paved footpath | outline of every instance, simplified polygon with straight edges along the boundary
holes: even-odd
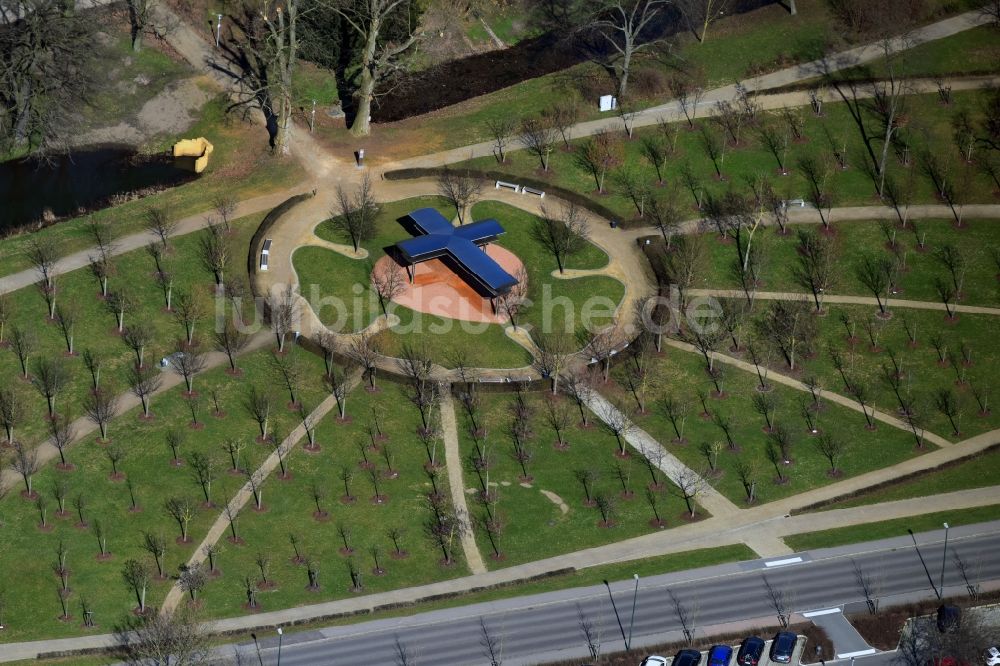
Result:
[[[454,509],[466,524],[459,536],[468,568],[475,575],[485,573],[487,570],[475,540],[474,530],[468,523],[471,517],[466,501],[465,484],[463,480],[463,463],[460,448],[454,405],[450,390],[444,389],[440,395],[440,419],[445,452],[445,464],[448,475],[449,488]]]
[[[941,302],[908,300],[893,298],[887,298],[882,300],[887,308],[898,307],[910,309],[921,309],[947,312],[946,306]],[[796,292],[784,292],[756,291],[753,294],[755,300],[806,300],[814,304],[812,295],[808,293]],[[878,301],[872,297],[845,295],[824,294],[821,303],[870,305],[877,308]],[[741,290],[714,289],[690,289],[686,292],[691,296],[709,296],[741,299],[745,297]],[[951,304],[951,309],[956,312],[973,314],[1000,315],[1000,308],[957,304]]]

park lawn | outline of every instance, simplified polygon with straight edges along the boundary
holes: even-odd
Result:
[[[169,542],[163,568],[167,576],[176,575],[177,567],[188,559],[219,511],[217,506],[208,510],[201,505],[203,495],[189,464],[177,467],[170,464],[171,454],[165,438],[167,430],[178,427],[186,436],[179,450],[183,460],[198,451],[216,460],[219,474],[212,486],[212,500],[219,506],[245,482],[243,476],[225,472],[232,466],[221,444],[226,437],[242,437],[250,443],[244,451],[243,467],[257,468],[271,449],[251,442],[257,431],[256,423],[245,413],[241,404],[247,385],[272,383],[267,361],[270,351],[258,351],[239,359],[245,375],[237,380],[219,368],[196,377],[195,388],[199,394],[201,430],[185,427],[192,420],[182,385],[152,399],[153,421],[139,420],[139,407],[117,417],[110,425],[109,438],[128,452],[119,467],[133,482],[141,512],[131,513],[127,484],[109,479],[111,466],[94,434],[68,448],[67,458],[77,468],[67,473],[48,463],[33,479],[33,489],[47,500],[53,532],[40,532],[38,508],[19,495],[20,485],[0,505],[3,521],[4,548],[0,551],[0,565],[19,574],[3,583],[7,598],[5,642],[62,637],[88,632],[81,628],[81,598],[91,600],[99,627],[88,633],[107,632],[134,604],[134,597],[121,579],[121,567],[129,557],[153,563],[140,546],[144,531],[163,535]],[[61,612],[56,591],[58,579],[51,570],[55,549],[61,539],[69,550],[70,585],[73,591],[68,603],[76,620],[64,623],[57,619]],[[70,499],[82,493],[87,501],[85,516],[91,527],[85,530],[73,526],[79,519],[68,501],[69,518],[57,518],[53,488],[56,477],[67,480]],[[191,498],[200,506],[190,525],[188,545],[175,543],[180,529],[164,509],[165,500],[173,496]],[[307,404],[319,402],[322,361],[302,351],[298,351],[311,373],[301,392]],[[104,524],[113,558],[105,563],[96,560],[99,549],[93,526],[95,519]],[[159,605],[173,581],[153,582],[147,595],[147,604]],[[277,406],[272,421],[280,420],[286,433],[298,419]],[[214,391],[225,416],[216,418],[209,395]],[[275,393],[274,404],[284,406],[285,399]]]
[[[559,451],[553,446],[557,438],[543,418],[543,400],[549,399],[547,393],[526,393],[525,398],[531,412],[532,435],[526,447],[532,452],[532,459],[525,464],[531,480],[524,479],[519,463],[514,458],[513,440],[506,430],[512,419],[510,409],[515,399],[514,394],[480,391],[481,404],[476,422],[486,427],[486,455],[489,461],[488,485],[498,498],[494,511],[502,517],[502,528],[497,546],[503,557],[498,561],[484,525],[486,509],[480,500],[483,483],[487,483],[486,472],[481,481],[472,465],[475,445],[471,435],[471,423],[460,399],[455,400],[467,495],[478,545],[489,568],[501,568],[629,538],[658,530],[649,523],[655,517],[644,494],[649,478],[647,467],[634,455],[621,461],[614,455],[618,448],[613,435],[605,431],[593,416],[591,428],[581,429],[575,423],[566,432],[567,450]],[[614,502],[614,527],[599,527],[602,516],[597,508],[585,506],[586,495],[576,473],[590,469],[596,476],[590,496],[604,495]],[[668,527],[687,523],[683,500],[672,493],[669,484],[666,490],[655,493],[659,514]],[[616,475],[616,464],[620,464],[626,480],[623,484]],[[622,496],[625,486],[634,494],[627,499]],[[559,501],[565,502],[567,509],[563,514]],[[698,510],[700,518],[709,515],[702,509]],[[550,500],[542,491],[556,494]],[[662,476],[657,472],[656,479],[662,482]]]
[[[718,182],[712,162],[704,151],[700,131],[678,131],[676,151],[663,170],[667,196],[675,196],[682,207],[690,206],[694,217],[697,200],[680,176],[684,163],[689,164],[696,178],[699,197],[704,200],[705,193],[720,195],[730,188],[745,189],[746,180],[762,173],[771,174],[775,191],[786,199],[804,199],[808,194],[808,185],[797,165],[800,158],[811,156],[823,162],[833,162],[832,146],[847,144],[848,170],[832,169],[828,180],[834,206],[871,205],[875,188],[861,167],[861,142],[844,103],[827,103],[824,107],[825,116],[818,118],[804,108],[798,112],[804,122],[802,143],[791,143],[783,161],[790,171],[789,176],[776,176],[777,160],[758,142],[751,127],[743,128],[739,149],[727,148],[720,167],[727,181]],[[526,151],[510,152],[506,164],[500,165],[491,157],[481,157],[458,163],[462,167],[483,170],[499,170],[516,177],[530,177],[591,197],[632,224],[642,223],[636,207],[615,184],[614,169],[605,178],[605,194],[597,195],[597,178],[578,163],[577,153],[589,138],[573,141],[574,151],[559,150],[552,153],[549,172],[541,172],[538,160]],[[930,143],[917,139],[917,134],[908,134],[915,161],[921,147],[926,145],[943,157],[955,177],[969,188],[969,201],[993,201],[991,183],[973,167],[958,164],[960,156],[952,144],[951,117],[962,108],[977,117],[984,93],[973,91],[954,93],[954,105],[946,107],[939,104],[935,95],[915,95],[907,97],[906,110],[912,126],[918,118],[922,135],[925,131]],[[642,138],[661,131],[655,127],[636,128],[633,140],[623,141],[623,161],[637,174],[639,182],[652,187],[656,181],[655,171],[642,156]],[[939,203],[929,179],[912,170],[914,177],[914,203]],[[906,172],[894,159],[889,165],[894,173]],[[719,131],[711,120],[699,119],[697,125],[707,124],[714,131]]]
[[[918,45],[907,50],[904,56],[898,59],[894,67],[897,76],[914,77],[928,77],[960,75],[992,74],[996,72],[996,63],[1000,58],[1000,46],[997,42],[995,27],[984,25],[947,37]],[[846,70],[841,74],[846,77],[864,79],[885,77],[888,72],[883,63],[873,63],[867,66]]]
[[[423,196],[382,204],[373,237],[361,245],[370,253],[366,260],[357,260],[321,247],[300,247],[292,257],[299,279],[301,292],[313,302],[321,304],[317,313],[322,323],[344,331],[354,331],[371,324],[381,313],[377,297],[370,286],[369,277],[372,263],[382,256],[385,248],[409,236],[397,220],[412,210],[423,207],[433,207],[449,218],[454,217],[454,209],[440,196]],[[473,207],[472,220],[494,217],[500,220],[507,231],[498,243],[518,255],[528,272],[528,296],[532,304],[519,318],[518,324],[549,331],[553,317],[558,316],[572,334],[580,333],[583,327],[597,328],[609,323],[624,293],[624,287],[617,280],[603,276],[587,276],[565,280],[551,277],[557,263],[531,235],[535,216],[500,202],[484,201]],[[388,310],[400,318],[401,322],[383,335],[388,355],[397,355],[404,343],[424,336],[438,353],[438,362],[446,362],[463,354],[478,367],[516,368],[531,364],[531,354],[506,337],[501,326],[457,321],[417,312],[391,303]],[[607,255],[595,245],[589,244],[567,262],[567,268],[598,269],[608,264]],[[333,229],[329,220],[317,225],[315,233],[321,239],[341,243],[348,240]]]
[[[718,456],[716,474],[707,473],[714,487],[735,503],[745,506],[746,494],[736,471],[737,461],[744,460],[758,467],[757,503],[765,503],[793,495],[849,477],[894,464],[918,454],[911,433],[881,425],[876,433],[865,430],[863,416],[827,400],[816,419],[817,427],[845,443],[845,450],[838,464],[839,476],[829,475],[830,464],[817,448],[818,437],[809,434],[800,406],[811,401],[808,394],[773,382],[772,396],[777,404],[773,418],[791,433],[791,465],[781,465],[786,482],[779,484],[776,470],[765,455],[769,437],[764,430],[765,422],[753,406],[757,376],[717,362],[716,369],[723,368],[725,399],[706,397],[706,403],[711,414],[729,418],[733,426],[733,439],[740,451],[734,452],[729,448],[723,431],[710,419],[703,418],[698,392],[708,395],[714,389],[699,355],[665,346],[663,354],[652,358],[647,414],[633,414],[634,422],[691,469],[704,473],[709,469],[708,458],[700,449],[705,444],[722,443],[722,449]],[[668,396],[690,403],[683,431],[686,443],[680,444],[659,400]],[[621,401],[632,401],[631,395],[619,388]]]
[[[934,219],[914,220],[919,234],[925,234],[926,249],[920,249],[910,225],[905,231],[893,223],[888,231],[905,249],[906,272],[901,273],[899,299],[940,302],[935,287],[935,279],[939,278],[951,282],[950,274],[934,253],[948,243],[957,248],[967,263],[961,304],[996,306],[1000,300],[997,278],[997,267],[987,248],[1000,246],[1000,227],[991,220],[967,220],[962,229],[955,229],[952,220]],[[835,282],[826,293],[874,297],[857,276],[864,257],[885,248],[885,254],[890,256],[889,241],[877,221],[845,221],[835,223],[835,241],[839,259]],[[787,235],[781,235],[776,227],[766,229],[754,237],[754,243],[761,243],[766,259],[759,289],[766,291],[805,291],[794,278],[799,262],[797,227],[793,225]],[[705,234],[708,255],[707,268],[698,287],[739,289],[739,279],[730,269],[737,254],[735,244],[718,242],[718,234]]]
[[[264,611],[332,600],[352,596],[348,561],[353,561],[362,574],[365,594],[429,583],[468,574],[460,548],[454,549],[457,560],[452,566],[441,566],[442,553],[424,531],[423,524],[431,515],[426,496],[432,488],[423,466],[427,458],[415,432],[420,423],[419,410],[410,405],[405,385],[381,380],[375,393],[356,386],[346,399],[349,423],[338,423],[336,406],[320,423],[317,430],[318,453],[303,451],[304,437],[288,457],[289,481],[272,474],[263,486],[265,513],[256,513],[248,506],[238,528],[247,545],[235,546],[226,541],[219,563],[224,575],[210,584],[202,596],[205,612],[213,618],[246,614],[243,581],[247,574],[259,580],[261,574],[254,560],[263,551],[270,557],[269,579],[277,584],[273,590],[262,589],[257,599]],[[305,565],[294,564],[290,533],[300,537],[300,553],[318,562],[321,589],[317,593],[307,590],[308,579]],[[380,492],[389,498],[384,504],[376,505],[370,500],[375,494],[368,472],[362,466],[361,447],[381,478],[388,470],[386,453],[399,477],[379,480]],[[374,450],[367,429],[376,413],[388,438]],[[400,545],[409,555],[401,559],[392,556],[394,546],[387,532],[391,527],[402,530]],[[354,472],[349,488],[357,501],[346,505],[340,498],[346,494],[340,472],[346,468]],[[319,504],[330,515],[319,521],[314,516],[313,486],[325,493]],[[338,530],[342,526],[351,532],[348,542],[355,551],[349,558],[339,550],[344,546]],[[379,547],[379,564],[386,572],[375,576],[371,547]],[[438,477],[439,489],[447,495],[447,474]]]
[[[392,310],[400,319],[400,323],[379,334],[385,355],[401,357],[404,345],[424,346],[431,350],[435,362],[446,367],[455,367],[460,359],[468,367],[511,369],[529,366],[533,358],[530,353],[507,336],[503,327],[498,324],[487,324],[444,318],[429,314],[417,312],[401,306],[395,306]]]
[[[1000,448],[993,447],[967,457],[954,464],[927,471],[885,486],[858,493],[835,502],[824,505],[819,510],[839,509],[918,497],[928,497],[938,494],[974,488],[980,488],[996,485],[1000,472]]]
[[[38,344],[29,366],[42,357],[61,359],[70,372],[72,379],[56,400],[57,411],[67,410],[76,417],[83,413],[82,403],[90,386],[90,375],[83,360],[83,352],[89,349],[103,357],[102,381],[115,386],[119,392],[128,390],[126,371],[136,356],[117,334],[115,316],[99,297],[100,284],[87,267],[57,276],[56,304],[74,304],[80,311],[79,323],[75,326],[74,345],[77,356],[65,358],[66,345],[60,326],[47,321],[47,307],[42,295],[35,286],[21,289],[8,295],[14,312],[4,331],[8,340],[13,325],[34,331]],[[172,314],[164,311],[164,295],[154,278],[155,263],[144,249],[122,254],[115,258],[116,273],[109,279],[109,293],[126,286],[136,295],[138,306],[135,312],[125,314],[125,326],[142,321],[154,330],[154,343],[145,350],[145,362],[156,363],[164,355],[174,351],[176,340],[183,339],[184,329]],[[213,308],[209,290],[214,281],[211,273],[203,267],[200,258],[200,241],[209,232],[200,231],[170,239],[172,253],[164,257],[165,268],[174,274],[174,302],[183,291],[201,291],[207,303],[206,319],[196,326],[196,337],[205,351],[214,348],[210,333]],[[0,349],[0,378],[24,389],[29,409],[25,424],[18,430],[29,439],[36,439],[47,433],[47,425],[41,418],[46,412],[45,399],[26,382],[20,379],[20,364],[12,349]],[[235,220],[232,224],[233,257],[230,264],[231,270],[239,270],[248,251],[250,238],[265,214],[260,213]]]
[[[904,518],[782,537],[786,544],[796,552],[851,544],[891,537],[905,536],[908,529],[917,532],[941,529],[942,523],[946,521],[952,527],[1000,519],[1000,504],[925,514]]]
[[[93,217],[111,222],[120,236],[142,231],[145,212],[152,206],[167,206],[175,219],[212,211],[214,198],[223,194],[245,199],[292,187],[302,181],[304,173],[296,161],[268,155],[267,133],[260,126],[234,122],[226,113],[227,99],[221,95],[204,105],[200,119],[183,136],[204,136],[214,144],[214,150],[209,167],[197,180],[150,196],[93,212]],[[31,238],[44,235],[54,238],[63,253],[67,254],[90,247],[92,241],[86,229],[88,215],[56,223],[38,232],[8,237],[0,245],[0,274],[10,274],[32,267],[24,254]],[[154,151],[168,150],[179,137],[171,137],[150,148]]]
[[[942,312],[896,308],[878,338],[879,352],[873,354],[865,332],[859,324],[856,328],[858,343],[852,347],[847,340],[847,332],[840,318],[841,313],[848,314],[855,323],[874,316],[876,307],[839,305],[828,305],[829,314],[819,319],[819,335],[814,345],[816,357],[803,359],[795,376],[802,378],[812,375],[818,378],[826,389],[847,395],[843,380],[833,365],[829,351],[836,350],[842,354],[850,377],[863,382],[871,391],[877,409],[895,415],[898,403],[891,389],[882,379],[882,365],[891,366],[887,350],[898,352],[906,377],[902,387],[917,398],[917,408],[924,417],[923,428],[948,440],[957,441],[1000,427],[1000,415],[995,411],[985,416],[980,415],[972,390],[973,386],[986,389],[991,396],[996,393],[996,368],[1000,367],[1000,349],[994,344],[992,336],[996,318],[989,315],[962,314],[956,323],[947,322]],[[934,398],[937,390],[952,388],[957,396],[961,414],[961,435],[955,435],[946,417],[936,409]],[[949,364],[940,365],[930,340],[939,333],[949,353],[955,356],[957,368]],[[918,346],[911,349],[903,324],[905,317],[917,331]],[[966,368],[960,352],[963,343],[972,352],[972,365]],[[787,366],[774,354],[772,364],[781,372],[787,371]],[[766,307],[762,301],[757,307],[760,318],[766,317]],[[967,383],[956,384],[960,372]],[[885,431],[888,426],[879,425],[879,431]]]

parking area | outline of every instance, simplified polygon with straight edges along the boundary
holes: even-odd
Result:
[[[800,635],[795,638],[795,642],[788,661],[780,661],[771,659],[773,639],[769,638],[763,640],[763,648],[758,661],[738,661],[741,645],[731,645],[732,653],[727,660],[709,660],[711,650],[699,652],[700,658],[696,661],[684,652],[694,653],[698,651],[690,650],[685,650],[671,656],[648,655],[639,662],[640,666],[750,666],[783,666],[787,664],[799,664],[806,638]]]

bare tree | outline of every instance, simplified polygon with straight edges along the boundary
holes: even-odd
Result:
[[[620,138],[613,135],[606,130],[601,130],[592,135],[576,153],[575,158],[578,164],[593,176],[599,193],[604,193],[604,185],[606,176],[608,172],[624,162],[624,150]]]
[[[547,119],[550,125],[559,132],[566,150],[570,150],[571,129],[579,122],[580,108],[577,98],[570,96],[565,96],[554,101],[552,105],[542,111],[543,117]]]
[[[182,607],[169,614],[154,612],[144,613],[136,617],[129,618],[116,630],[115,637],[118,644],[116,655],[129,664],[175,664],[185,666],[202,663],[208,660],[211,644],[195,611]],[[204,574],[199,571],[196,575],[201,579],[198,584],[194,584],[195,573],[189,569],[181,572],[183,588],[194,596],[204,583]],[[142,583],[143,596],[148,581]],[[132,587],[137,587],[129,582]]]
[[[39,235],[30,238],[25,255],[39,276],[42,287],[49,290],[54,289],[55,265],[59,256],[59,248],[53,237]]]
[[[144,321],[137,321],[125,328],[122,335],[122,339],[128,347],[132,349],[135,355],[137,368],[144,368],[144,356],[146,348],[150,345],[155,337],[155,332],[151,325]]]
[[[528,297],[528,276],[525,268],[522,264],[515,273],[514,277],[516,281],[506,292],[499,296],[499,302],[500,308],[507,316],[514,330],[518,328],[518,316],[532,303]]]
[[[711,24],[726,14],[732,6],[732,0],[677,0],[676,4],[681,11],[689,28],[693,32],[700,42],[705,42],[707,35],[707,31]]]
[[[888,294],[891,284],[891,279],[893,268],[891,259],[883,254],[879,255],[869,255],[863,257],[856,270],[856,277],[876,298],[880,314],[884,316],[888,313],[887,304]]]
[[[232,257],[234,248],[229,236],[224,228],[210,220],[208,224],[206,233],[201,234],[199,241],[199,248],[203,266],[209,271],[213,273],[217,287],[221,287],[224,282],[225,273]]]
[[[782,628],[787,628],[790,620],[790,600],[785,587],[773,585],[766,576],[762,576],[766,595],[773,609]]]
[[[336,190],[337,207],[331,212],[331,224],[335,230],[347,236],[351,241],[355,252],[359,252],[360,244],[374,237],[376,217],[379,211],[379,206],[373,190],[371,179],[366,172],[354,192],[348,191],[343,185],[338,184]],[[378,3],[383,0],[373,0]]]
[[[674,591],[668,589],[668,594],[677,619],[681,627],[684,638],[687,645],[692,645],[695,628],[697,624],[698,610],[698,603],[696,598],[694,601],[694,607],[689,606],[687,602],[679,597]]]
[[[489,666],[502,666],[503,660],[503,637],[495,635],[488,626],[484,618],[480,618],[480,634],[481,632],[480,644],[482,647],[482,654],[489,659]]]
[[[157,238],[163,250],[166,251],[169,249],[169,240],[176,232],[178,222],[175,218],[172,210],[165,205],[151,205],[146,210],[143,217],[144,223],[146,230]]]
[[[220,351],[224,352],[227,356],[230,366],[231,373],[235,374],[239,372],[236,362],[236,357],[246,348],[249,343],[250,338],[241,328],[236,326],[233,321],[227,318],[221,330],[216,330],[214,334],[216,347]]]
[[[387,306],[392,300],[405,292],[408,287],[405,270],[390,258],[378,263],[371,272],[370,281],[378,297],[384,315],[388,316]]]
[[[298,296],[292,285],[286,285],[283,290],[277,288],[270,294],[268,303],[271,327],[275,335],[279,353],[284,353],[288,335],[299,325],[300,311]]]
[[[34,474],[38,472],[40,464],[36,447],[27,445],[20,442],[14,442],[14,448],[15,454],[11,464],[12,468],[19,474],[20,474],[25,485],[25,497],[32,498],[36,496],[32,486]]]
[[[379,360],[382,356],[382,338],[366,330],[354,337],[348,350],[349,356],[363,368],[368,377],[370,390],[375,390],[375,377]]]
[[[550,155],[555,148],[558,137],[557,130],[549,124],[546,118],[527,117],[521,120],[519,140],[526,150],[539,159],[543,171],[548,171]]]
[[[437,186],[438,193],[452,204],[455,208],[460,224],[464,224],[466,220],[466,214],[481,197],[482,181],[466,172],[449,169],[446,165],[438,175]]]
[[[143,411],[144,418],[150,418],[150,398],[162,385],[162,376],[160,372],[157,368],[150,366],[141,367],[131,366],[128,370],[128,382],[133,394],[140,399]]]
[[[200,292],[192,291],[183,291],[175,297],[173,310],[174,316],[184,328],[186,345],[190,348],[194,343],[194,337],[196,325],[206,317],[207,309],[203,296]]]
[[[506,163],[506,149],[513,137],[516,131],[516,120],[510,115],[505,114],[497,117],[488,119],[485,123],[487,129],[494,142],[494,156],[500,164]]]
[[[124,563],[122,571],[122,578],[135,595],[137,600],[137,607],[140,614],[144,614],[146,610],[145,600],[147,588],[151,579],[151,572],[146,564],[134,559],[129,559]]]
[[[670,3],[666,0],[612,0],[608,2],[594,2],[595,10],[590,24],[604,40],[614,57],[610,64],[614,71],[618,82],[617,96],[620,105],[626,97],[628,81],[634,59],[644,51],[652,47],[656,40],[649,39],[650,27],[656,20],[661,11]]]
[[[678,471],[674,478],[675,488],[675,492],[684,500],[689,516],[693,519],[696,515],[696,507],[694,503],[697,497],[703,493],[708,484],[704,477],[693,470],[685,467]]]
[[[37,347],[37,336],[34,328],[23,328],[16,325],[12,327],[10,339],[10,345],[17,357],[21,368],[21,376],[25,379],[29,379],[28,360],[35,351]]]
[[[864,597],[870,614],[877,615],[879,611],[879,606],[882,584],[882,579],[881,575],[874,575],[866,571],[852,558],[856,584]]]
[[[542,376],[550,379],[552,395],[555,395],[558,391],[559,376],[563,371],[569,359],[569,355],[573,352],[571,339],[565,332],[554,331],[552,332],[541,332],[535,335],[534,340],[539,353],[535,357],[534,362]]]
[[[47,357],[44,357],[36,360],[32,367],[32,383],[38,391],[47,401],[48,416],[51,420],[55,415],[55,400],[71,381],[71,376],[68,368],[62,361]]]
[[[56,309],[56,321],[63,335],[67,348],[66,353],[71,356],[75,356],[74,342],[76,326],[81,317],[81,310],[78,304],[73,301],[59,303]]]
[[[107,426],[111,419],[118,413],[118,397],[113,392],[113,387],[104,387],[90,392],[84,401],[84,410],[88,417],[99,427],[102,440],[107,440]]]
[[[533,229],[533,236],[540,243],[552,254],[556,261],[560,273],[565,273],[565,263],[570,256],[578,252],[586,246],[589,233],[583,210],[572,203],[562,205],[558,213],[554,214],[543,205],[541,209],[541,214]]]
[[[196,511],[196,507],[194,503],[186,497],[179,497],[175,496],[168,499],[164,505],[166,511],[177,523],[181,534],[180,541],[187,544],[189,541],[188,531],[190,522],[194,518]]]
[[[244,400],[244,406],[246,410],[254,419],[257,423],[260,431],[260,441],[266,441],[268,434],[268,428],[271,406],[271,396],[265,391],[258,389],[255,385],[251,385],[248,390]]]
[[[193,384],[195,376],[206,368],[208,360],[205,353],[197,349],[189,348],[185,350],[178,349],[171,357],[173,370],[184,379],[186,389],[186,393],[189,397],[194,393]]]

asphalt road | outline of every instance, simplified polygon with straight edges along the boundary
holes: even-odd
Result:
[[[412,660],[405,664],[455,666],[487,664],[483,623],[503,656],[503,666],[534,663],[543,659],[582,657],[587,655],[580,617],[586,617],[600,637],[604,652],[621,648],[630,623],[634,584],[631,580],[605,586],[581,588],[559,592],[288,635],[282,644],[281,665],[371,666],[377,664],[404,664],[399,657],[397,644],[403,646]],[[943,544],[938,533],[926,536],[918,535],[919,548],[900,540],[863,544],[849,553],[823,553],[799,555],[804,561],[770,568],[761,560],[703,570],[701,578],[680,583],[676,574],[641,579],[636,600],[632,644],[641,656],[641,645],[675,639],[682,628],[677,607],[685,608],[696,635],[709,626],[763,623],[775,617],[775,607],[765,588],[765,580],[782,595],[789,610],[801,612],[865,602],[858,580],[858,569],[872,580],[885,604],[892,598],[933,597],[942,567]],[[957,537],[954,528],[945,565],[945,585],[951,593],[961,593],[965,584],[953,558],[957,553],[969,566],[979,583],[1000,579],[1000,531]],[[261,642],[261,663],[274,665],[278,653],[274,639]],[[241,651],[256,663],[257,655],[252,644],[241,646]]]

